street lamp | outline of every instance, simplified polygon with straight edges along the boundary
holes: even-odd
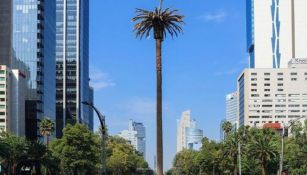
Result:
[[[290,125],[288,126],[285,126],[285,123],[283,123],[282,138],[282,143],[281,143],[282,145],[281,150],[280,161],[279,174],[282,175],[283,167],[283,160],[284,154],[283,156],[284,152],[284,143],[285,131],[285,127],[287,127],[288,130],[293,124],[294,124],[301,119],[307,116],[302,116],[302,117],[295,119],[297,120],[292,121]]]
[[[105,116],[103,116],[97,108],[91,103],[86,101],[82,101],[82,104],[86,105],[92,108],[96,113],[99,119],[101,127],[101,137],[102,153],[102,170],[101,174],[104,175],[106,175],[106,152],[105,147],[106,147],[105,143],[106,135]]]

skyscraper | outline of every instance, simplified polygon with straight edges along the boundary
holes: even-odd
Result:
[[[180,121],[178,121],[177,132],[177,152],[179,152],[183,150],[184,149],[193,149],[193,146],[196,144],[201,144],[201,143],[203,136],[203,131],[199,129],[196,128],[196,121],[191,119],[191,111],[187,110],[189,111],[184,111],[182,114]]]
[[[0,50],[0,65],[6,65],[10,67],[11,66],[11,62],[12,40],[12,0],[2,0],[0,4]]]
[[[248,125],[252,127],[257,127],[262,128],[265,124],[282,123],[288,124],[292,120],[302,117],[306,117],[301,121],[303,122],[307,116],[307,60],[303,67],[303,65],[298,67],[296,66],[288,68],[278,69],[274,69],[270,68],[266,69],[246,69],[238,78],[237,84],[239,95],[239,117],[240,125]]]
[[[18,70],[11,70],[8,66],[4,65],[0,65],[0,132],[3,130],[14,134],[20,136],[25,136],[25,101],[26,81],[26,77],[23,73]]]
[[[68,123],[80,122],[89,125],[89,110],[87,105],[81,105],[81,101],[89,101],[90,96],[89,81],[89,13],[89,0],[56,0],[56,14],[57,18],[56,33],[57,38],[56,43],[56,73],[57,77],[56,82],[56,97],[57,101],[56,114],[56,118],[57,128],[56,133],[57,137],[61,137],[63,127]]]
[[[227,95],[226,98],[226,121],[228,121],[232,123],[232,125],[235,125],[238,119],[238,94],[237,92],[233,92],[233,93]]]
[[[142,153],[145,158],[146,156],[146,130],[145,126],[141,123],[134,122],[133,120],[129,120],[129,128],[128,130],[124,130],[118,135],[121,137],[125,139],[131,143],[131,144],[138,152]]]
[[[293,58],[307,58],[307,46],[306,42],[307,38],[307,13],[304,12],[307,8],[307,0],[247,0],[247,49],[249,53],[250,61],[250,68],[287,68],[288,61],[289,61]]]
[[[25,109],[26,117],[26,136],[30,139],[36,139],[39,134],[38,129],[39,121],[45,117],[55,120],[55,0],[14,0],[12,8],[13,15],[12,30],[13,51],[12,58],[13,59],[11,67],[13,69],[20,69],[21,71],[26,73],[27,80],[26,103]]]

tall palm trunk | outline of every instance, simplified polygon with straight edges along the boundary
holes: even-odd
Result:
[[[163,135],[162,116],[162,58],[161,54],[162,50],[162,39],[156,39],[156,63],[157,83],[157,103],[156,101],[157,107],[156,121],[157,123],[157,175],[163,175]]]
[[[263,175],[268,175],[267,166],[267,162],[265,158],[262,158],[261,164],[262,174]]]

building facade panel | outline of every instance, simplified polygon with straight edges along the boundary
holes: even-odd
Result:
[[[300,117],[307,116],[307,68],[290,68],[288,69],[248,69],[244,71],[238,82],[239,94],[239,119],[241,125],[248,125],[254,127],[261,127],[267,123],[287,123]],[[242,77],[246,80],[242,84]]]
[[[287,68],[288,61],[293,58],[307,58],[307,47],[305,43],[307,36],[307,14],[303,12],[307,5],[307,1],[301,0],[247,0],[247,44],[250,62],[250,68]]]

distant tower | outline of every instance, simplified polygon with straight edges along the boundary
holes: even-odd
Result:
[[[134,122],[133,120],[129,120],[129,126],[128,130],[125,130],[120,133],[119,136],[129,141],[132,146],[139,152],[142,154],[143,154],[144,158],[146,157],[146,129],[143,123]]]
[[[191,111],[189,110],[183,112],[180,120],[178,121],[177,125],[177,152],[179,152],[183,150],[184,149],[193,149],[194,144],[201,144],[201,141],[203,137],[203,131],[199,129],[196,128],[196,124],[195,120],[192,120],[191,117]]]

